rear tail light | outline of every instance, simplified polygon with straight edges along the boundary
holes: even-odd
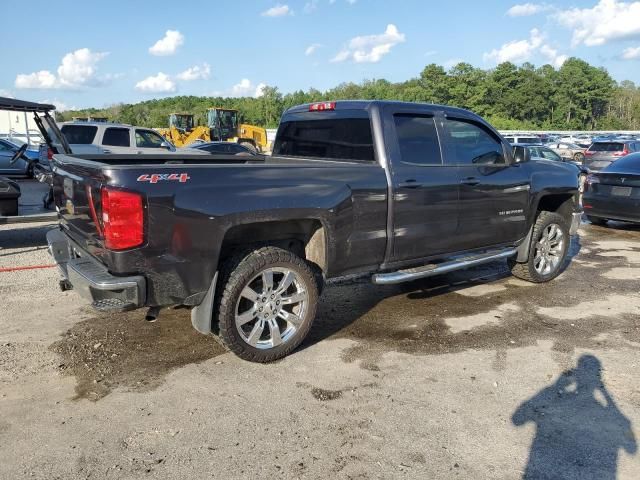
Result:
[[[588,150],[587,149],[584,153],[585,156],[589,156],[594,155],[594,152]]]
[[[101,189],[102,219],[102,224],[106,248],[112,250],[122,250],[136,247],[142,245],[144,241],[144,209],[142,196],[136,193],[106,188]]]
[[[316,103],[310,104],[309,109],[310,112],[317,111],[324,111],[335,110],[336,104],[336,102],[319,102],[321,103]]]
[[[628,155],[630,152],[628,151],[626,145],[623,150],[624,151],[619,152],[615,152],[613,155],[617,157],[620,157]]]
[[[598,176],[593,174],[589,174],[586,178],[585,184],[584,187],[585,192],[589,190],[591,186],[591,185],[600,183]]]

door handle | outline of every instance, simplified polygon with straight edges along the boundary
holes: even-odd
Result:
[[[465,185],[471,186],[475,186],[479,184],[481,182],[475,177],[469,177],[460,181],[460,184]]]
[[[420,187],[420,184],[414,179],[409,179],[404,182],[399,183],[398,186],[400,188],[416,189]]]

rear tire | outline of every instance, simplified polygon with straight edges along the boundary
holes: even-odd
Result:
[[[224,346],[241,358],[249,361],[262,363],[274,361],[287,355],[297,348],[307,335],[315,317],[319,294],[316,279],[309,265],[302,259],[290,251],[274,247],[264,247],[248,253],[240,254],[229,259],[223,267],[221,289],[215,309],[219,325],[219,338]]]
[[[574,159],[576,162],[583,163],[584,159],[584,154],[580,153],[576,153],[574,156]]]
[[[600,226],[606,226],[608,221],[606,218],[602,218],[589,216],[587,214],[587,218],[593,225]]]
[[[512,274],[517,278],[534,283],[541,283],[550,281],[559,275],[565,262],[570,241],[569,226],[566,219],[561,215],[555,212],[541,211],[536,220],[532,233],[527,262],[521,263],[516,262],[514,258],[508,260],[508,264]]]
[[[251,152],[255,154],[258,153],[258,150],[255,145],[250,142],[240,142],[239,144],[250,150]]]

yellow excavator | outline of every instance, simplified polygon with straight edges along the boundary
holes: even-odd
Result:
[[[193,114],[185,113],[172,113],[169,117],[169,128],[159,129],[158,132],[178,147],[186,146],[197,140],[210,141],[227,141],[241,144],[253,151],[258,152],[266,150],[268,146],[266,130],[260,127],[239,123],[239,115],[237,110],[215,107],[207,109],[207,125],[195,126]]]

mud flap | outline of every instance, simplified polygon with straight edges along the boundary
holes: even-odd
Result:
[[[203,334],[212,334],[213,318],[213,311],[214,299],[218,275],[218,272],[216,272],[209,288],[202,302],[191,310],[191,316],[192,326],[199,332]]]
[[[519,246],[517,251],[516,262],[520,263],[524,263],[528,261],[529,255],[530,246],[533,227],[531,227],[528,233],[522,242]]]

